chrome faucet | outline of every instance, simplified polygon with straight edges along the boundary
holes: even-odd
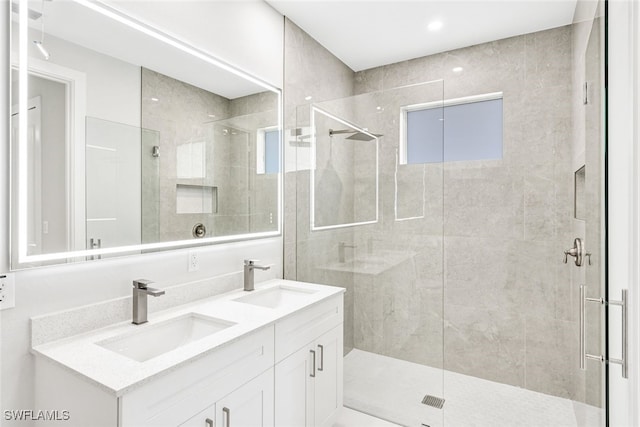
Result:
[[[148,322],[147,317],[148,313],[147,306],[147,295],[157,297],[165,294],[165,291],[149,287],[147,286],[153,283],[152,281],[144,279],[133,280],[133,318],[132,323],[138,325]]]
[[[254,269],[266,270],[270,269],[270,266],[261,266],[254,264],[260,260],[244,259],[244,291],[254,291]]]
[[[342,242],[339,242],[338,253],[338,258],[340,263],[344,263],[345,261],[345,248],[355,248],[358,246],[354,245],[348,245],[344,242],[340,241]]]

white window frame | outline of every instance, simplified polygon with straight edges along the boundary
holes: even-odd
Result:
[[[407,137],[407,116],[408,112],[438,108],[443,108],[451,106],[460,105],[493,100],[503,99],[503,92],[494,92],[490,93],[470,96],[438,101],[429,102],[404,106],[401,107],[399,124],[400,123],[399,155],[398,159],[399,165],[407,165],[407,146],[408,142]]]

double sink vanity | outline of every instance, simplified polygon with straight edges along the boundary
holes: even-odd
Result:
[[[332,426],[342,405],[343,288],[277,279],[259,284],[253,292],[236,290],[151,314],[148,322],[137,325],[128,321],[33,346],[36,357],[36,408],[68,410],[68,420],[58,422],[63,425],[124,427],[163,426],[233,427],[242,426]]]

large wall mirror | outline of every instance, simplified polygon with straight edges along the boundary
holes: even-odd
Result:
[[[11,213],[12,269],[181,247],[280,235],[282,201],[281,90],[276,88],[105,4],[92,1],[41,1],[16,0],[11,4],[12,188]]]

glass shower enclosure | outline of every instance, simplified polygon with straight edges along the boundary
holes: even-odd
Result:
[[[344,345],[345,405],[403,425],[420,425],[428,420],[431,425],[442,425],[443,414],[439,407],[443,392],[443,154],[442,138],[444,126],[443,81],[426,83],[298,107],[295,143],[297,162],[297,280],[329,284],[346,288],[345,301]],[[423,130],[430,136],[429,162],[416,162],[411,147],[397,145],[405,137],[420,138]],[[419,109],[429,112],[425,129],[415,129],[411,125],[411,112]]]
[[[606,424],[606,336],[602,298],[606,293],[605,269],[604,116],[604,22],[598,13],[594,20],[472,47],[421,59],[425,71],[441,70],[446,79],[364,93],[340,99],[297,106],[296,128],[285,141],[295,153],[295,266],[293,279],[345,287],[344,356],[344,406],[402,426],[600,426]],[[452,63],[466,61],[470,73],[451,75]],[[492,67],[473,66],[490,59]]]

